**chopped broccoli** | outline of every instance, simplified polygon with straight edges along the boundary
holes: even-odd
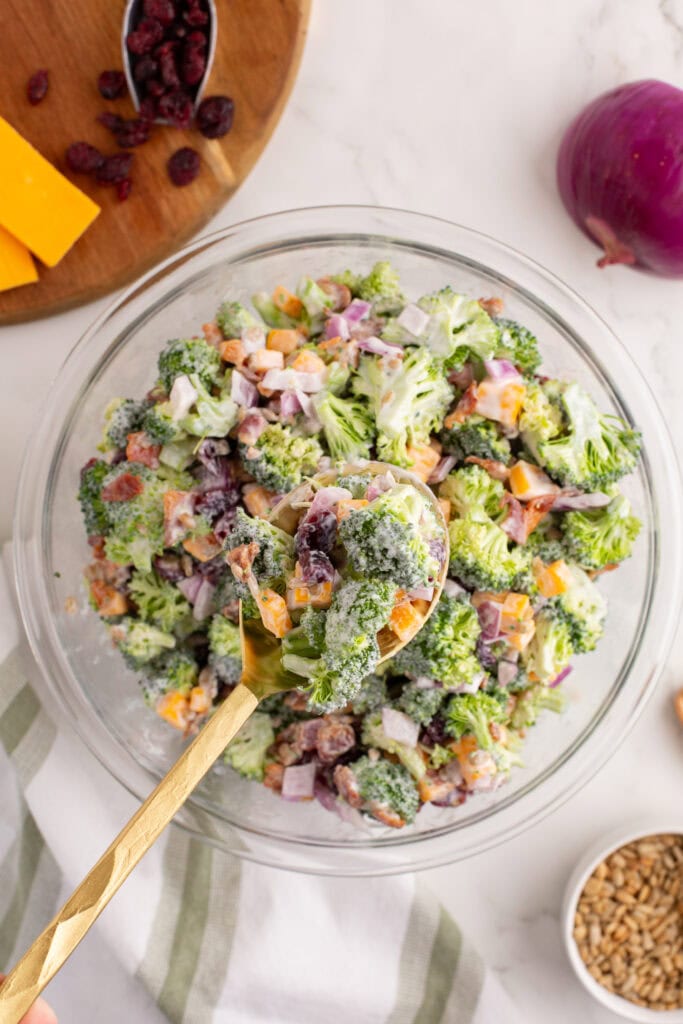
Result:
[[[641,529],[641,521],[632,514],[631,505],[626,497],[619,494],[605,508],[581,511],[572,511],[565,514],[563,519],[564,541],[571,554],[582,567],[597,570],[609,565],[617,564],[630,556],[633,544]]]
[[[439,428],[452,396],[452,391],[437,361],[432,358],[427,350],[418,348],[409,350],[403,360],[391,365],[380,357],[365,356],[361,359],[353,385],[355,392],[367,398],[378,430],[378,458],[402,466],[410,466],[412,462],[407,446],[427,442],[431,433]]]
[[[261,587],[276,587],[284,584],[285,577],[293,571],[295,559],[295,547],[293,537],[263,519],[251,517],[238,507],[234,525],[227,541],[228,550],[245,544],[258,543],[259,551],[253,563],[254,574]],[[238,596],[243,596],[239,586],[235,587]]]
[[[252,297],[252,302],[257,311],[268,326],[275,329],[295,329],[299,324],[297,320],[285,313],[276,306],[270,295],[266,292],[257,292]]]
[[[102,500],[101,493],[103,485],[111,470],[111,466],[103,460],[92,459],[81,469],[80,483],[78,497],[87,535],[92,536],[106,534],[109,528],[109,520],[107,503]]]
[[[507,359],[520,369],[524,375],[532,375],[538,368],[542,361],[538,346],[538,341],[531,331],[514,320],[503,318],[496,318],[495,323],[499,330],[500,336],[495,355],[496,359]]]
[[[607,612],[607,602],[603,595],[585,572],[577,566],[569,565],[569,570],[573,578],[573,583],[564,593],[552,599],[551,603],[561,620],[568,624],[573,648],[578,652],[588,652],[595,648],[604,631],[604,625]]]
[[[401,765],[393,763],[384,758],[373,760],[365,756],[349,765],[356,779],[360,796],[372,814],[374,809],[391,811],[404,823],[408,824],[414,821],[420,802],[417,787],[409,772]]]
[[[209,626],[208,635],[210,652],[209,663],[215,671],[220,682],[229,685],[237,683],[240,679],[242,667],[241,646],[239,627],[221,614],[213,615]]]
[[[380,708],[388,703],[386,680],[383,675],[374,673],[364,678],[359,692],[352,702],[352,707],[354,714],[362,715]]]
[[[601,414],[588,394],[576,383],[566,385],[561,395],[561,404],[568,424],[559,436],[537,443],[535,453],[546,470],[564,485],[577,487],[588,491],[602,489],[634,469],[640,450],[640,434],[628,427],[619,417]]]
[[[399,276],[388,261],[378,261],[367,275],[357,281],[355,290],[360,298],[373,304],[373,313],[382,316],[397,313],[405,303],[405,297],[400,286]]]
[[[348,287],[353,296],[357,296],[359,287],[362,280],[362,275],[358,274],[348,269],[336,274],[330,275],[330,280],[341,285]]]
[[[326,611],[309,606],[304,611],[300,621],[300,624],[311,646],[318,651],[321,652],[325,641]]]
[[[534,725],[540,712],[545,709],[559,713],[564,707],[564,697],[559,689],[552,689],[547,686],[537,684],[519,693],[516,699],[510,722],[511,727],[518,730],[527,728]]]
[[[108,451],[112,449],[126,449],[128,434],[141,430],[143,421],[150,404],[148,400],[139,401],[123,398],[115,398],[106,407],[104,415],[105,423],[102,443],[98,446],[101,451]]]
[[[528,537],[525,546],[532,556],[540,558],[544,563],[549,564],[561,559],[565,559],[567,555],[560,526],[561,519],[559,514],[551,514],[545,516]]]
[[[221,304],[216,314],[216,323],[226,339],[240,338],[244,331],[254,327],[263,328],[263,322],[243,305],[236,301],[229,301]]]
[[[129,500],[106,502],[106,510],[109,526],[105,549],[108,559],[118,564],[132,565],[143,573],[150,571],[152,557],[164,551],[164,528],[163,493],[172,486],[138,463],[121,462],[111,469],[104,481],[105,487],[123,473],[138,476],[143,482],[143,491]]]
[[[257,481],[269,490],[279,493],[286,493],[300,484],[305,477],[312,475],[316,472],[318,463],[323,454],[322,448],[314,437],[304,437],[294,434],[290,428],[275,423],[268,426],[261,434],[253,445],[240,444],[239,449],[241,459],[245,469],[253,475]]]
[[[481,631],[477,612],[468,602],[442,594],[437,605],[429,619],[416,635],[394,658],[392,663],[396,669],[414,678],[425,677],[442,683],[444,687],[454,689],[466,684],[471,684],[483,671],[475,656],[476,643]]]
[[[217,380],[221,367],[221,361],[217,350],[200,338],[170,340],[159,356],[158,363],[159,380],[166,393],[170,393],[174,380],[181,375],[197,375],[206,389],[210,388]]]
[[[174,442],[164,443],[159,454],[159,460],[162,467],[166,467],[177,472],[181,472],[189,467],[196,460],[197,439],[192,437],[179,436]]]
[[[339,486],[344,488],[350,491],[354,499],[363,498],[372,479],[371,474],[354,473],[339,477],[337,482]]]
[[[385,327],[382,336],[387,341],[404,344],[425,344],[438,359],[443,360],[447,367],[460,369],[468,359],[474,356],[482,360],[493,356],[499,339],[498,327],[477,301],[457,293],[449,285],[439,291],[422,297],[417,304],[422,311],[429,315],[429,322],[418,340],[395,319]]]
[[[496,423],[474,414],[461,423],[454,423],[448,428],[444,427],[439,436],[445,452],[456,456],[462,462],[469,456],[492,459],[508,464],[511,457],[510,443]]]
[[[358,458],[368,458],[374,435],[374,424],[366,407],[359,401],[340,398],[326,390],[318,394],[314,401],[315,411],[321,423],[327,445],[333,459],[343,461],[352,461]]]
[[[365,716],[363,720],[361,738],[364,745],[368,747],[384,751],[397,757],[401,763],[410,773],[413,777],[419,780],[425,774],[426,766],[417,748],[409,746],[386,736],[382,722],[382,715],[380,711],[375,711]]]
[[[303,305],[309,322],[321,325],[323,321],[321,315],[330,306],[331,300],[330,296],[309,276],[303,276],[297,286],[296,293]]]
[[[466,734],[474,735],[480,748],[490,750],[495,746],[490,728],[491,724],[500,724],[505,721],[507,696],[504,703],[493,695],[480,690],[474,693],[456,695],[451,698],[446,711],[446,732],[457,740]]]
[[[439,496],[449,500],[452,508],[459,516],[463,516],[475,508],[482,508],[490,518],[495,518],[501,511],[504,488],[502,482],[495,479],[481,467],[475,464],[462,467],[449,474],[439,487]]]
[[[533,638],[523,654],[522,659],[528,674],[533,673],[541,683],[550,683],[567,667],[573,654],[570,627],[550,610],[544,609],[536,617],[536,628]]]
[[[397,707],[415,721],[418,725],[425,726],[432,720],[439,710],[447,693],[444,689],[436,687],[428,688],[419,687],[414,684],[408,684],[404,688],[397,702]]]
[[[450,575],[460,579],[465,585],[478,590],[500,591],[523,588],[529,585],[530,555],[525,549],[516,546],[510,551],[508,546],[509,536],[480,509],[472,509],[465,517],[451,521],[449,525],[450,547]]]
[[[163,631],[148,623],[130,617],[126,617],[111,628],[111,635],[129,666],[138,669],[157,658],[166,650],[174,648],[176,644],[175,638],[167,632]]]
[[[196,684],[199,670],[195,659],[187,652],[175,650],[170,650],[162,654],[153,661],[145,665],[145,673],[140,682],[145,703],[151,708],[155,707],[159,697],[168,692],[175,691],[182,693],[187,696]]]
[[[128,591],[136,606],[140,617],[145,621],[150,621],[166,632],[172,632],[183,620],[187,620],[191,614],[189,602],[175,585],[162,579],[154,572],[142,572],[135,570],[128,584]]]
[[[345,366],[338,362],[334,361],[328,364],[327,375],[325,385],[326,391],[336,396],[341,396],[345,391],[351,375],[351,370],[349,366]],[[374,424],[373,426],[373,435],[374,433]]]
[[[239,408],[230,396],[229,391],[223,390],[216,396],[212,395],[210,391],[205,388],[199,375],[191,374],[189,380],[197,392],[197,396],[191,411],[180,420],[180,427],[188,433],[198,437],[224,437],[237,422]]]
[[[226,747],[223,757],[224,762],[246,778],[262,781],[264,772],[267,751],[274,741],[275,737],[269,714],[257,711],[249,718]]]
[[[354,509],[342,521],[339,528],[340,537],[354,570],[361,576],[372,576],[391,581],[407,590],[433,583],[439,576],[440,566],[430,549],[430,540],[439,541],[441,537],[438,525],[424,498],[411,485],[397,485],[360,509]]]
[[[563,417],[557,398],[562,386],[560,382],[552,380],[542,385],[530,380],[526,384],[519,423],[519,427],[523,442],[535,458],[539,458],[539,445],[557,436],[563,428]]]
[[[143,420],[142,427],[153,444],[165,446],[173,444],[180,439],[181,431],[180,425],[173,417],[173,412],[170,402],[155,403],[151,408],[148,408]]]

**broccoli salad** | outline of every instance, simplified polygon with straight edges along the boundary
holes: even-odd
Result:
[[[100,455],[83,466],[79,495],[92,559],[86,570],[90,599],[126,662],[139,676],[143,699],[152,710],[186,735],[195,732],[240,679],[239,606],[282,638],[283,658],[302,686],[266,700],[225,750],[225,763],[290,800],[314,799],[348,817],[360,813],[395,828],[413,821],[422,803],[454,807],[473,793],[495,789],[521,760],[522,739],[544,709],[561,710],[562,687],[574,656],[594,649],[604,630],[606,607],[598,577],[628,558],[641,526],[617,482],[637,466],[640,436],[618,417],[602,413],[579,383],[542,376],[538,341],[528,329],[504,316],[500,299],[474,300],[447,287],[409,302],[390,263],[379,262],[365,275],[348,271],[255,295],[250,306],[226,300],[199,336],[170,340],[159,355],[157,379],[144,397],[116,398],[107,406]],[[281,497],[319,473],[372,458],[409,471],[433,490],[449,527],[449,575],[436,608],[419,631],[438,571],[439,551],[425,507],[388,472],[381,480],[356,471],[327,488],[310,489],[294,537],[267,521]],[[377,635],[414,636],[389,662],[377,657]]]

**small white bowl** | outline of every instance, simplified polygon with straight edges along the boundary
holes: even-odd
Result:
[[[563,937],[568,956],[577,977],[590,994],[607,1008],[625,1018],[645,1024],[683,1024],[683,1008],[671,1010],[652,1010],[642,1007],[608,991],[593,978],[582,960],[573,936],[574,918],[579,898],[587,881],[599,863],[621,847],[633,841],[655,834],[683,834],[683,820],[679,818],[675,820],[655,817],[640,819],[609,834],[598,841],[589,849],[573,871],[566,887],[562,912]]]

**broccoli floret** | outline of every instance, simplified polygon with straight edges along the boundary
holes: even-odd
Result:
[[[311,277],[305,276],[300,279],[295,292],[302,303],[310,323],[322,325],[323,320],[321,315],[329,308],[331,301],[330,297]]]
[[[195,659],[187,652],[175,650],[171,650],[162,654],[153,661],[145,666],[146,671],[140,682],[143,698],[149,707],[154,708],[160,696],[171,691],[177,691],[187,696],[196,684],[199,670]]]
[[[563,522],[564,534],[564,541],[573,558],[583,567],[596,570],[601,569],[608,565],[619,563],[631,555],[632,547],[641,529],[641,521],[633,515],[630,503],[623,495],[617,495],[605,508],[581,511],[572,511],[565,514]]]
[[[444,687],[454,689],[470,683],[483,671],[475,656],[476,643],[481,631],[477,612],[468,602],[442,594],[431,616],[417,634],[393,659],[393,664],[396,669],[414,678],[425,677],[442,683]]]
[[[355,714],[362,715],[380,708],[388,703],[386,680],[383,675],[374,673],[364,678],[359,692],[352,702],[352,709]]]
[[[446,690],[437,687],[429,688],[419,687],[413,684],[408,684],[404,688],[397,702],[397,707],[421,726],[425,726],[432,720],[439,710],[446,695]]]
[[[508,464],[511,457],[510,444],[495,422],[473,414],[461,423],[454,423],[441,431],[439,436],[445,452],[456,456],[462,462],[469,456],[496,460]]]
[[[571,633],[568,625],[554,614],[552,609],[540,611],[536,618],[536,628],[533,638],[523,654],[522,659],[528,674],[533,673],[541,683],[548,683],[553,681],[568,665],[574,652],[571,640]]]
[[[439,496],[450,501],[452,510],[462,517],[475,508],[482,508],[490,518],[494,518],[500,513],[504,491],[502,482],[495,479],[478,465],[470,465],[460,468],[448,475],[439,488]]]
[[[290,428],[275,423],[268,426],[261,434],[253,445],[240,444],[239,449],[241,459],[245,469],[253,475],[257,481],[269,490],[282,494],[288,492],[300,484],[305,477],[312,475],[316,472],[318,463],[323,454],[322,448],[314,437],[304,437],[294,434]]]
[[[216,323],[226,339],[240,338],[243,332],[251,328],[263,328],[263,322],[243,305],[236,301],[229,301],[221,304],[216,314]]]
[[[350,474],[338,478],[338,486],[342,487],[350,491],[354,499],[358,499],[363,498],[372,479],[371,474]]]
[[[402,765],[393,763],[384,758],[373,760],[365,756],[350,765],[357,783],[360,796],[370,814],[374,809],[392,811],[402,823],[410,824],[414,821],[420,802],[418,791],[414,780]]]
[[[544,563],[549,564],[561,559],[565,559],[567,555],[560,527],[560,517],[556,514],[550,514],[545,517],[531,533],[527,539],[525,546],[532,556],[540,558]]]
[[[587,491],[603,489],[634,469],[640,452],[640,435],[625,424],[619,417],[601,414],[590,397],[574,382],[563,388],[561,403],[566,419],[566,426],[559,436],[538,443],[535,447],[540,462],[547,471],[564,485],[577,487]]]
[[[156,476],[148,469],[137,463],[122,462],[114,467],[109,467],[109,472],[104,481],[104,486],[109,486],[121,473],[139,477],[143,484],[142,492],[128,500],[106,502],[106,511],[109,527],[105,548],[107,558],[118,564],[131,565],[143,573],[150,572],[152,557],[164,551],[164,526],[163,493],[173,485]]]
[[[147,410],[142,423],[142,427],[152,443],[158,445],[167,446],[173,444],[180,439],[182,432],[179,424],[173,417],[173,412],[170,402],[162,402],[154,405]],[[193,446],[197,442],[192,442]]]
[[[181,434],[175,441],[164,444],[159,454],[160,465],[177,472],[181,472],[189,467],[196,459],[197,439],[192,437],[186,437]]]
[[[425,344],[437,358],[444,361],[446,367],[460,369],[468,359],[474,356],[482,360],[493,356],[499,339],[499,332],[495,323],[477,301],[457,293],[449,286],[437,292],[423,296],[416,304],[429,316],[429,320],[419,339],[410,334],[398,321],[391,321],[381,335],[385,340],[405,344]]]
[[[386,736],[382,722],[382,715],[380,711],[375,711],[365,716],[363,720],[361,738],[363,744],[367,747],[385,751],[397,757],[401,763],[410,773],[413,777],[419,780],[425,774],[426,766],[417,748],[409,746]]]
[[[374,435],[374,424],[368,410],[361,402],[337,397],[326,389],[318,395],[314,401],[315,411],[322,425],[327,446],[333,459],[347,462],[360,458],[368,458]]]
[[[378,431],[377,451],[379,459],[407,467],[413,464],[406,447],[427,442],[431,433],[439,428],[452,396],[452,391],[437,361],[432,358],[426,349],[415,348],[407,352],[404,359],[391,366],[380,357],[366,356],[361,359],[353,385],[356,394],[365,396],[368,400]]]
[[[308,661],[302,659],[296,663],[292,659],[282,660],[285,667],[308,678],[309,707],[316,712],[337,710],[346,706],[358,694],[363,679],[375,669],[380,657],[380,650],[375,635],[356,635],[350,637],[341,649],[327,649],[320,658]]]
[[[126,449],[128,434],[141,430],[143,421],[150,404],[148,400],[136,401],[131,399],[117,398],[111,401],[105,410],[104,416],[105,422],[103,439],[98,449],[102,451],[108,451],[114,448]]]
[[[511,727],[518,730],[528,728],[534,725],[540,712],[545,709],[558,713],[562,711],[564,704],[564,697],[560,690],[538,684],[521,692],[517,697],[510,722]]]
[[[188,339],[177,339],[169,342],[159,356],[158,363],[159,381],[166,393],[170,393],[174,380],[181,375],[197,375],[205,388],[210,388],[217,379],[221,368],[221,362],[218,351],[201,338],[192,338]]]
[[[252,303],[262,318],[269,327],[276,329],[295,329],[298,325],[298,321],[285,313],[276,306],[271,296],[266,292],[257,292],[252,297]]]
[[[204,387],[202,379],[197,374],[190,374],[189,379],[197,394],[197,396],[190,412],[181,419],[179,423],[180,427],[188,433],[198,437],[225,437],[237,421],[239,408],[226,390],[222,390],[220,394],[215,396]]]
[[[362,280],[362,275],[356,273],[348,269],[336,274],[330,275],[330,280],[341,285],[348,287],[353,296],[357,296],[359,287]]]
[[[400,286],[399,276],[388,261],[378,261],[373,267],[369,273],[357,282],[355,290],[360,298],[373,304],[373,313],[382,316],[397,313],[405,303],[405,297]]]
[[[530,380],[526,384],[519,423],[519,427],[523,442],[535,458],[539,458],[539,445],[557,436],[563,428],[563,417],[557,398],[563,386],[557,381],[549,381],[542,385]]]
[[[209,648],[210,648],[209,663],[214,669],[220,682],[229,685],[237,683],[241,676],[242,665],[240,632],[238,626],[222,615],[218,614],[212,617],[208,632]]]
[[[524,375],[532,375],[538,368],[542,361],[538,346],[538,341],[531,331],[514,320],[503,318],[496,318],[495,323],[500,333],[498,345],[494,356],[499,359],[507,359],[520,369]]]
[[[465,585],[477,590],[500,591],[528,587],[530,568],[530,554],[520,547],[508,548],[509,536],[480,509],[473,509],[463,518],[453,520],[449,525],[450,547],[450,575],[460,579]]]
[[[223,760],[241,775],[246,778],[262,781],[264,772],[267,751],[274,741],[275,737],[269,714],[257,711],[248,719],[225,749]]]
[[[363,508],[353,510],[341,521],[339,534],[353,568],[361,576],[372,576],[391,581],[407,590],[433,583],[439,576],[440,566],[430,549],[430,541],[443,540],[436,520],[422,495],[410,485],[398,485],[375,499]]]
[[[300,621],[300,625],[304,632],[311,646],[320,653],[323,649],[325,638],[326,619],[327,615],[325,610],[317,609],[309,606],[304,611]]]
[[[140,617],[144,620],[153,623],[166,632],[172,632],[183,620],[187,620],[191,614],[189,602],[175,585],[162,579],[154,572],[142,572],[135,570],[128,584],[128,591],[136,606]]]
[[[494,742],[489,725],[503,723],[506,718],[507,695],[504,703],[493,695],[480,690],[475,693],[455,695],[451,699],[446,710],[446,732],[457,740],[466,734],[474,735],[480,748],[487,750],[493,749]]]
[[[284,579],[294,570],[295,554],[295,546],[293,537],[263,519],[251,517],[238,507],[234,525],[227,541],[228,550],[245,544],[256,543],[260,547],[253,564],[254,574],[261,587],[271,587],[284,584]],[[237,596],[243,597],[238,585],[236,590]]]
[[[138,669],[160,656],[164,650],[169,650],[176,646],[175,637],[148,623],[125,616],[121,621],[111,628],[110,633],[128,665],[133,668]]]
[[[103,460],[93,459],[85,465],[81,471],[78,499],[83,517],[86,532],[88,536],[101,535],[106,534],[109,528],[109,521],[107,503],[102,500],[101,493],[104,482],[111,471],[111,466]]]
[[[326,391],[334,395],[341,396],[345,390],[351,375],[351,370],[349,366],[345,366],[338,362],[333,361],[328,364],[326,383],[325,381]]]
[[[607,612],[607,602],[597,587],[582,569],[574,565],[568,567],[573,579],[572,585],[562,594],[552,599],[551,603],[561,620],[568,624],[573,648],[578,652],[588,652],[595,648],[604,631],[604,625]]]

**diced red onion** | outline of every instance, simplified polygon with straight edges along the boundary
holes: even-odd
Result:
[[[325,331],[325,335],[328,340],[333,338],[338,337],[345,341],[349,339],[350,333],[348,322],[342,314],[334,314],[326,320]]]
[[[242,333],[242,342],[244,351],[248,355],[252,354],[257,351],[265,348],[266,342],[266,338],[263,329],[257,326],[252,326],[245,329]]]
[[[517,666],[511,662],[502,659],[498,664],[497,671],[497,680],[500,686],[504,688],[510,685],[517,675],[518,671]]]
[[[601,492],[586,494],[579,492],[564,491],[559,493],[553,505],[553,511],[560,511],[583,510],[605,507],[612,501],[609,496]]]
[[[315,412],[313,401],[303,390],[297,389],[295,392],[297,398],[303,414],[307,417],[313,417]]]
[[[315,495],[306,516],[317,513],[331,510],[339,501],[352,498],[352,493],[346,488],[335,486],[328,486],[318,490]]]
[[[259,398],[259,394],[255,385],[246,379],[238,370],[233,369],[231,379],[231,398],[240,406],[246,408],[250,408],[258,405]]]
[[[397,323],[403,328],[415,337],[420,337],[423,333],[429,322],[430,317],[418,306],[412,303],[405,306],[397,319]]]
[[[388,738],[412,748],[416,746],[419,734],[419,725],[404,713],[388,707],[382,707],[382,725],[384,733]]]
[[[462,585],[451,579],[447,578],[444,582],[443,589],[443,593],[450,598],[455,598],[467,593],[466,589]]]
[[[476,608],[481,628],[481,635],[483,640],[492,640],[499,636],[502,616],[501,605],[495,602],[489,601],[483,601]]]
[[[441,459],[429,477],[427,482],[430,484],[435,484],[443,482],[457,462],[457,457],[454,455],[447,455]]]
[[[425,586],[412,589],[406,596],[411,600],[422,600],[431,601],[434,594],[434,588]]]
[[[248,445],[254,444],[258,439],[263,431],[267,428],[268,423],[261,411],[248,412],[241,422],[238,429],[238,440],[242,443]]]
[[[209,616],[211,612],[213,604],[213,599],[216,588],[209,580],[208,578],[204,577],[195,598],[193,610],[193,615],[194,619],[201,622]]]
[[[572,672],[573,668],[571,665],[565,668],[560,674],[548,684],[549,688],[554,688],[564,681],[564,679]]]
[[[366,500],[371,501],[381,494],[392,489],[396,485],[396,481],[390,471],[389,471],[373,478],[366,491]]]
[[[313,795],[327,811],[332,811],[336,809],[337,803],[337,798],[334,792],[326,785],[319,778],[314,781]]]
[[[263,387],[274,391],[299,390],[307,394],[316,393],[324,387],[325,372],[308,373],[294,370],[289,367],[282,370],[274,369],[268,370],[264,376],[262,383]]]
[[[302,765],[294,765],[286,767],[283,774],[282,789],[282,797],[287,800],[309,800],[313,798],[314,792],[316,769],[316,764],[314,760]]]
[[[372,335],[367,338],[361,339],[357,343],[358,349],[375,355],[382,356],[403,358],[404,352],[402,346],[395,344],[386,342],[376,336]]]
[[[363,320],[369,315],[371,308],[371,303],[355,298],[346,308],[341,314],[349,324],[354,324]]]
[[[520,374],[514,365],[509,360],[501,360],[492,359],[488,360],[484,360],[484,365],[489,378],[499,380],[510,380],[514,379],[521,380]]]
[[[506,494],[505,497],[508,510],[508,514],[501,527],[508,535],[511,539],[520,544],[524,544],[528,537],[523,507],[512,495]]]
[[[187,375],[180,375],[174,380],[169,397],[172,419],[178,421],[186,416],[192,406],[198,397],[198,393],[192,384]]]
[[[177,586],[190,603],[194,604],[200,589],[204,581],[198,573],[192,576],[184,578],[177,582]]]
[[[282,392],[280,400],[280,412],[282,417],[286,419],[293,417],[302,411],[302,407],[296,392],[291,390],[287,390]]]

